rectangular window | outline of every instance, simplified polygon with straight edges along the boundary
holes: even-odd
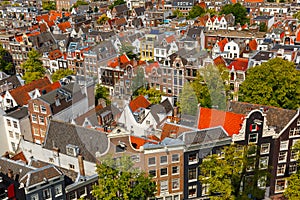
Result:
[[[74,170],[75,169],[75,165],[71,164],[69,164],[69,169]]]
[[[8,119],[6,119],[7,125],[8,126],[10,127],[11,125],[11,121]]]
[[[188,170],[188,178],[189,182],[192,181],[196,181],[197,179],[197,168],[192,168]]]
[[[168,181],[167,180],[165,181],[161,181],[160,184],[160,192],[162,193],[163,192],[167,192],[168,190]]]
[[[288,150],[288,147],[289,141],[281,141],[280,146],[280,151],[284,150]]]
[[[291,173],[295,173],[297,170],[297,163],[290,163],[289,167],[289,171],[290,175]]]
[[[285,190],[286,184],[286,180],[284,179],[277,179],[275,185],[275,193],[283,192]]]
[[[13,121],[13,124],[14,128],[18,128],[18,123],[15,121]]]
[[[175,162],[179,162],[179,154],[173,154],[172,157],[172,162],[174,163]]]
[[[149,176],[152,177],[156,177],[156,170],[149,170]]]
[[[32,122],[37,123],[37,115],[36,114],[32,114]]]
[[[300,136],[300,127],[296,127],[292,129],[290,129],[290,131],[289,136],[292,137],[296,137]]]
[[[298,151],[294,150],[292,150],[291,153],[290,159],[291,161],[295,161],[298,160]]]
[[[285,171],[285,169],[286,165],[284,164],[278,164],[277,169],[277,175],[284,175]]]
[[[45,117],[43,116],[39,116],[39,123],[41,124],[45,124]]]
[[[86,187],[82,188],[79,189],[79,194],[80,198],[82,198],[86,196],[87,194]]]
[[[37,104],[33,104],[33,108],[34,112],[39,112],[39,106]]]
[[[249,134],[249,143],[257,143],[258,138],[258,134],[256,133],[251,133],[253,134]]]
[[[32,197],[29,199],[34,200],[38,200],[39,198],[38,199],[38,194],[34,194],[30,196]]]
[[[13,151],[16,151],[16,146],[14,142],[11,142],[11,144]]]
[[[42,113],[44,113],[45,115],[46,111],[46,107],[42,105],[40,106],[41,112]]]
[[[160,176],[167,176],[168,174],[168,168],[161,168],[160,171]]]
[[[40,131],[41,137],[45,137],[46,131],[44,129],[40,129]]]
[[[188,189],[188,196],[189,198],[196,197],[197,185],[191,185],[193,186],[189,186]]]
[[[259,178],[257,182],[257,186],[260,188],[262,188],[262,189],[266,187],[267,179],[267,177],[265,176],[263,176]]]
[[[268,158],[270,157],[265,156],[267,157],[261,157],[259,161],[259,168],[262,169],[267,169],[268,167]]]
[[[202,184],[202,196],[209,195],[209,184]]]
[[[60,196],[62,193],[62,186],[60,183],[58,186],[57,184],[54,188],[55,192],[55,197]]]
[[[167,164],[168,163],[167,158],[167,156],[161,156],[160,159],[160,164]]]
[[[42,195],[43,193],[42,197],[43,195],[43,199],[50,199],[51,197],[51,192],[49,188],[48,189],[44,189]]]
[[[194,164],[198,162],[197,155],[197,153],[192,153],[194,154],[190,154],[189,157],[189,164]]]
[[[268,154],[270,149],[270,143],[263,143],[265,144],[261,144],[261,148],[260,153],[263,154]]]
[[[178,190],[180,185],[180,179],[173,179],[172,182],[172,190]]]
[[[77,197],[76,192],[71,192],[69,198],[70,200],[74,200],[78,198]]]
[[[282,162],[280,163],[285,162],[286,162],[287,154],[287,152],[280,152],[279,151],[278,162]]]
[[[13,132],[11,131],[9,131],[9,136],[12,138],[14,138]]]
[[[18,139],[20,138],[20,134],[16,132],[15,133],[15,138]]]
[[[173,166],[172,169],[172,174],[179,174],[179,166]]]
[[[155,157],[150,157],[152,158],[148,158],[148,164],[149,166],[154,165],[156,164],[156,160]]]

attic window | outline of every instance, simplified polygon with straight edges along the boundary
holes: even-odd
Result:
[[[116,153],[118,153],[125,152],[126,148],[126,145],[122,142],[119,143],[121,144],[116,145]]]

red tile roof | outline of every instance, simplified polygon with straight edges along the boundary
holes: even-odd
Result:
[[[243,2],[250,3],[263,3],[265,1],[263,0],[246,0]]]
[[[219,48],[220,46],[220,51],[223,52],[224,50],[225,45],[228,43],[228,39],[226,38],[225,38],[219,42],[218,43]]]
[[[172,36],[169,36],[165,38],[167,43],[172,43],[170,42],[176,41],[176,39],[174,35],[170,35]]]
[[[152,69],[154,68],[158,68],[159,67],[159,63],[157,62],[155,62],[150,64],[146,66],[145,65],[145,69],[144,67],[146,73],[148,74],[152,73]]]
[[[134,136],[130,136],[130,141],[132,145],[135,149],[140,149],[140,147],[149,142],[152,143],[156,144],[159,142],[155,141],[152,141],[154,140],[138,137]]]
[[[22,151],[21,152],[17,154],[10,158],[11,160],[18,161],[20,160],[26,163],[27,165],[28,162]]]
[[[174,137],[171,135],[176,135],[176,137],[180,135],[180,134],[184,132],[190,131],[193,129],[186,127],[184,127],[179,125],[167,123],[166,122],[162,128],[161,136],[160,140],[162,141],[163,140],[167,137]]]
[[[147,108],[152,104],[142,95],[139,96],[130,102],[129,106],[132,112],[134,112],[139,108]]]
[[[58,81],[56,82],[55,82],[39,89],[39,90],[42,95],[43,91],[45,91],[47,93],[56,89],[60,88],[61,86],[60,82]]]
[[[250,41],[249,44],[249,48],[253,51],[255,51],[256,50],[258,45],[256,40],[254,39]]]
[[[57,25],[62,32],[66,32],[67,29],[71,28],[71,23],[68,21],[60,23]]]
[[[300,29],[297,29],[299,30],[295,33],[297,34],[296,37],[296,41],[299,42],[300,42]]]
[[[118,66],[120,67],[122,65],[126,64],[130,62],[130,60],[127,56],[126,54],[123,54],[117,58],[115,58],[111,60],[108,62],[108,66],[114,68]]]
[[[40,89],[47,86],[51,84],[50,80],[46,77],[41,79],[33,81],[30,83],[14,89],[10,91],[11,96],[12,96],[19,106],[27,105],[28,104],[28,100],[32,99],[31,98],[28,93],[36,89]]]
[[[230,70],[233,68],[235,69],[233,70],[246,71],[248,68],[248,61],[250,60],[242,58],[239,58],[235,59],[235,60],[231,62],[229,66],[226,67]]]
[[[226,67],[226,63],[223,57],[221,56],[216,57],[214,60],[213,59],[215,65],[217,66],[221,66]]]
[[[231,113],[233,112],[227,112],[215,109],[203,108],[201,106],[200,111],[198,126],[199,129],[204,129],[213,127],[222,126],[231,137],[234,134],[238,134],[240,130],[245,116],[241,114]]]
[[[203,8],[204,9],[206,9],[206,5],[205,2],[201,1],[203,2],[198,3],[197,5]]]
[[[58,49],[56,50],[54,50],[50,52],[48,57],[49,57],[50,60],[55,60],[62,57],[63,56],[62,52]]]

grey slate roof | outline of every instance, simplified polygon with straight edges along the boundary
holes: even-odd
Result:
[[[22,177],[28,172],[35,169],[34,167],[31,167],[25,164],[24,162],[20,161],[15,161],[4,157],[0,157],[0,170],[2,173],[7,174],[10,168],[10,170],[12,170],[14,175],[19,174],[21,178]]]
[[[12,88],[16,88],[20,86],[21,86],[21,84],[19,80],[16,75],[11,75],[13,76],[10,76],[6,78],[0,80],[0,86],[6,84],[7,82],[7,84],[11,83],[12,84]]]
[[[255,20],[268,20],[274,17],[272,16],[258,16],[253,19]]]
[[[126,4],[127,3],[119,5],[118,5],[114,7],[116,10],[118,14],[124,13],[129,10]]]
[[[80,152],[86,161],[96,162],[96,152],[102,154],[107,150],[108,146],[108,139],[105,133],[91,129],[89,129],[71,124],[53,120],[51,120],[48,128],[48,132],[44,144],[44,148],[49,149],[58,148],[62,154],[66,154],[66,146],[70,144],[73,145],[78,146]]]
[[[22,108],[18,108],[18,109],[7,114],[5,116],[14,118],[15,119],[21,119],[27,116],[28,116],[28,108],[26,107],[20,107]]]
[[[143,15],[145,11],[145,8],[143,7],[136,7],[138,8],[134,8],[135,12],[136,12],[137,16]]]
[[[274,52],[266,51],[261,51],[259,52],[252,57],[251,59],[258,60],[256,61],[264,60],[268,60],[274,56]]]
[[[241,102],[230,102],[228,109],[228,111],[241,114],[248,114],[251,110],[258,109],[263,109],[265,114],[266,114],[267,124],[268,126],[273,127],[275,128],[275,132],[279,133],[291,120],[296,114],[298,112],[295,110],[289,110],[270,106],[266,106],[257,104],[253,104]]]

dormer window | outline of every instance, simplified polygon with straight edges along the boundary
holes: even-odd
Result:
[[[120,141],[119,142],[118,146],[117,144],[116,147],[116,153],[126,152],[124,151],[126,151],[126,147],[127,147],[125,143]]]

